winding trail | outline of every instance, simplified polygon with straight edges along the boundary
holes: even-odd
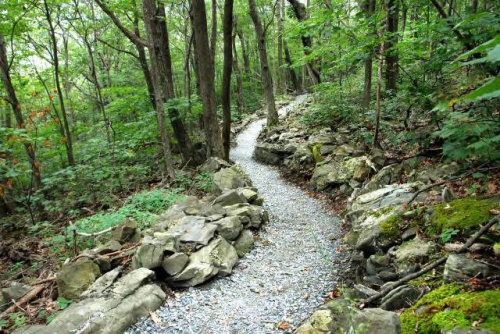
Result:
[[[281,179],[277,170],[253,161],[252,156],[256,140],[265,120],[252,122],[237,138],[237,146],[232,152],[232,157],[250,177],[253,183],[265,200],[265,207],[270,213],[270,221],[259,234],[260,238],[252,252],[238,262],[230,277],[218,278],[200,287],[192,288],[176,293],[176,298],[169,298],[164,306],[155,312],[159,316],[154,323],[150,318],[138,323],[128,330],[127,333],[278,333],[284,333],[276,328],[277,324],[294,329],[314,311],[322,303],[325,296],[339,280],[334,263],[338,256],[335,249],[338,245],[328,238],[340,236],[340,220],[328,214],[320,201],[309,197],[306,193]],[[295,107],[303,100],[303,96],[280,110],[282,114]]]

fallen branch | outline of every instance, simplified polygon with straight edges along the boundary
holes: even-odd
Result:
[[[43,284],[45,283],[52,282],[56,280],[56,278],[54,275],[53,277],[49,277],[45,279],[43,279],[39,281],[35,282],[31,284],[32,286],[37,285]]]
[[[358,308],[363,309],[365,305],[368,305],[374,301],[384,296],[389,292],[402,285],[407,282],[419,277],[429,271],[433,269],[446,262],[448,255],[446,255],[432,263],[427,265],[419,271],[415,273],[410,274],[399,280],[391,284],[380,290],[380,292],[368,298],[363,300],[358,304]],[[497,216],[492,219],[470,238],[468,240],[464,245],[455,252],[457,254],[467,251],[469,247],[473,244],[486,232],[494,225],[500,222],[500,217]]]
[[[46,285],[39,285],[29,292],[24,296],[18,300],[15,304],[11,306],[6,310],[2,313],[0,315],[0,319],[4,318],[6,316],[16,310],[16,308],[21,307],[25,304],[29,302],[33,299],[41,292],[45,289]]]
[[[122,254],[134,249],[140,245],[142,243],[138,243],[128,248],[117,251],[111,253],[103,254],[103,256],[110,257],[116,255]]]

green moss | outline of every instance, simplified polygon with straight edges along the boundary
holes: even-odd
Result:
[[[490,218],[489,210],[494,209],[500,209],[500,201],[491,199],[479,199],[466,198],[455,200],[449,203],[443,203],[435,206],[434,211],[431,217],[431,224],[428,228],[428,233],[440,234],[443,230],[450,229],[456,229],[460,230],[480,226],[478,225],[487,222]]]
[[[313,154],[314,159],[316,163],[323,161],[325,159],[321,156],[320,149],[322,145],[323,144],[318,143],[318,144],[313,145],[311,149]]]
[[[412,307],[404,311],[401,316],[402,333],[415,333],[415,328],[418,328],[418,333],[439,333],[441,329],[447,329],[460,328],[467,329],[471,328],[473,322],[480,320],[478,327],[483,329],[498,330],[500,327],[500,308],[497,307],[497,302],[500,297],[500,290],[490,290],[478,292],[468,292],[463,290],[463,286],[456,284],[446,284],[433,291],[426,295]]]
[[[400,234],[400,230],[403,226],[404,220],[402,216],[398,214],[394,214],[396,215],[391,216],[386,220],[380,224],[380,233],[385,236],[391,238],[397,238]]]
[[[499,243],[495,243],[493,246],[493,249],[496,250],[500,250],[500,242],[497,242]]]

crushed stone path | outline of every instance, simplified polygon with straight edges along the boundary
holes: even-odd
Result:
[[[336,264],[340,256],[335,250],[339,245],[331,240],[340,237],[340,218],[328,214],[321,201],[311,198],[303,191],[283,180],[276,169],[254,162],[252,156],[257,137],[266,120],[252,122],[237,138],[237,147],[232,150],[232,159],[236,161],[250,177],[254,185],[265,199],[265,208],[270,212],[270,221],[259,234],[259,238],[253,251],[238,262],[231,276],[223,278],[217,278],[201,286],[177,292],[175,298],[168,298],[164,306],[155,312],[157,316],[150,317],[132,326],[127,332],[131,334],[140,333],[286,333],[298,327],[323,301],[334,285],[342,282],[342,278],[337,277]],[[304,96],[299,96],[294,102],[280,110],[282,114],[292,109],[304,100]],[[281,330],[277,328],[281,324]]]

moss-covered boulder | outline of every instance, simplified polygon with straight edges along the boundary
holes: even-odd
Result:
[[[498,301],[500,298],[500,290],[492,290],[476,292],[471,292],[465,291],[464,286],[456,284],[446,284],[426,295],[421,299],[412,307],[404,311],[401,316],[402,333],[414,334],[417,327],[419,333],[438,333],[454,329],[468,329],[472,328],[490,330],[495,334],[500,327],[500,308],[498,308]]]
[[[78,299],[83,292],[101,275],[99,266],[93,262],[87,259],[81,259],[81,260],[64,265],[61,270],[57,275],[57,283],[59,296],[72,300]]]
[[[458,199],[448,203],[444,203],[436,205],[430,218],[430,223],[427,231],[430,233],[438,234],[447,229],[455,229],[460,230],[477,228],[481,224],[488,222],[491,218],[489,211],[493,209],[500,210],[500,202],[496,199],[486,199],[464,198],[462,199]]]

